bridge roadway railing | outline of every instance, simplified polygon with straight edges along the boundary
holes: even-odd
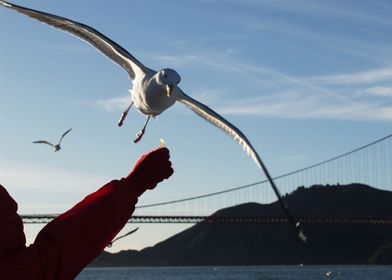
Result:
[[[134,216],[129,219],[128,223],[192,223],[227,224],[287,224],[291,222],[285,217],[260,216],[246,217],[210,216]],[[355,224],[362,225],[366,224],[371,225],[392,225],[392,218],[354,217],[298,217],[297,220],[302,224],[340,224],[344,225]],[[54,219],[57,215],[53,214],[54,215],[22,215],[23,222],[27,224],[44,224],[49,222]]]

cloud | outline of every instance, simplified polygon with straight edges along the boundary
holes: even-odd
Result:
[[[164,65],[169,65],[180,66],[199,63],[201,58],[197,55],[196,54],[176,55],[162,55],[157,54],[153,55],[148,55],[155,60]]]
[[[170,55],[160,55],[154,54],[152,58],[180,65],[199,66],[217,70],[224,75],[228,73],[234,73],[238,80],[237,86],[244,92],[248,91],[251,95],[243,95],[241,99],[228,99],[227,89],[219,88],[219,84],[214,88],[197,88],[191,89],[193,97],[203,103],[210,105],[221,114],[242,115],[261,117],[271,117],[305,119],[317,119],[382,120],[391,120],[391,108],[380,99],[392,96],[392,87],[376,85],[381,83],[385,84],[392,81],[392,68],[387,67],[355,72],[317,76],[297,77],[288,75],[277,70],[247,62],[240,61],[228,53],[222,53],[202,51],[188,54]],[[96,106],[108,112],[116,112],[124,110],[129,104],[129,97],[118,97],[111,99],[95,101]],[[248,90],[254,87],[267,89],[271,94],[266,95]]]
[[[215,102],[216,102],[221,99],[224,94],[221,90],[217,89],[207,88],[201,88],[199,89],[194,91],[194,94],[192,94],[192,98],[194,98],[205,105],[212,104]]]
[[[332,119],[355,120],[392,120],[392,108],[378,98],[392,96],[392,88],[379,86],[362,88],[341,90],[335,86],[340,84],[358,87],[371,83],[392,79],[392,69],[379,69],[347,74],[300,78],[292,77],[270,69],[246,64],[229,64],[229,71],[232,67],[257,76],[264,74],[274,79],[281,89],[272,94],[257,96],[244,96],[240,99],[222,100],[225,96],[222,89],[216,88],[212,89],[202,88],[194,90],[193,97],[203,103],[210,105],[220,114],[233,115],[240,115],[294,119]],[[124,110],[129,104],[129,97],[118,97],[116,98],[98,101],[94,104],[107,112],[115,112]],[[358,92],[373,96],[372,100],[358,96]],[[210,64],[219,67],[216,63],[210,60]],[[248,79],[256,79],[251,75]],[[327,86],[335,88],[329,90]],[[340,91],[335,93],[334,89]]]
[[[368,94],[370,95],[382,97],[392,97],[392,87],[388,87],[374,86],[376,87],[371,87],[364,90],[363,92]]]
[[[94,106],[102,110],[112,113],[116,112],[123,111],[130,105],[130,98],[129,96],[125,96],[123,97],[117,97],[109,99],[99,100],[94,102]]]
[[[16,191],[35,191],[53,193],[78,193],[94,189],[98,184],[107,182],[108,178],[104,176],[95,174],[89,174],[67,169],[58,168],[45,165],[38,165],[37,163],[29,162],[7,161],[0,161],[0,182],[5,186]]]
[[[262,117],[267,117],[293,119],[332,119],[355,120],[392,120],[392,107],[379,102],[359,101],[353,101],[348,99],[344,102],[340,99],[333,98],[333,95],[311,95],[301,92],[288,91],[266,96],[254,98],[248,98],[237,100],[228,101],[224,105],[216,107],[217,111],[221,114],[232,115],[244,115]]]
[[[72,170],[48,166],[30,162],[6,161],[0,161],[0,181],[2,185],[8,189],[11,194],[15,194],[15,199],[20,202],[22,212],[30,213],[32,209],[55,209],[62,208],[66,205],[71,205],[79,200],[85,195],[95,190],[100,186],[109,181],[109,178],[101,175],[84,173]],[[47,212],[52,210],[42,211]]]
[[[373,69],[365,71],[346,74],[329,75],[319,76],[309,78],[305,78],[304,80],[322,85],[335,85],[354,84],[358,85],[359,84],[364,84],[377,82],[388,81],[392,81],[392,68],[382,68],[380,69]]]

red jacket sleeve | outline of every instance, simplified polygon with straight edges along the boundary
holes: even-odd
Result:
[[[42,279],[74,279],[86,265],[99,255],[125,225],[135,209],[135,205],[137,202],[137,195],[130,179],[113,180],[95,192],[89,195],[71,209],[56,218],[44,227],[38,235],[31,249],[39,251],[44,260],[41,264],[43,271],[46,277]]]
[[[112,181],[88,196],[72,208],[52,221],[43,228],[32,245],[27,248],[24,245],[24,234],[20,247],[10,246],[2,246],[5,256],[0,255],[0,280],[14,280],[26,279],[33,280],[67,280],[74,279],[84,267],[102,252],[124,226],[134,211],[138,196],[148,189],[152,189],[160,182],[170,177],[173,172],[171,165],[169,152],[168,148],[159,148],[142,156],[136,164],[130,174],[126,178]],[[13,200],[14,205],[12,212],[20,221],[16,229],[23,233],[22,221],[16,213],[17,206]],[[7,196],[9,194],[3,191],[3,195]]]

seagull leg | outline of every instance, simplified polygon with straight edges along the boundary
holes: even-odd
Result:
[[[136,138],[133,142],[135,143],[139,142],[144,134],[146,127],[149,121],[151,116],[148,116],[146,121],[142,129],[137,133]]]
[[[124,121],[130,109],[134,102],[132,101],[131,103],[125,111],[123,112],[121,117],[118,123],[118,125],[120,128],[123,124],[123,120]]]

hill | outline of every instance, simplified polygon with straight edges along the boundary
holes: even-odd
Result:
[[[167,266],[190,265],[266,265],[289,264],[348,264],[391,263],[392,225],[341,225],[337,224],[319,225],[302,225],[308,238],[308,243],[301,242],[290,225],[280,224],[220,224],[200,223],[151,247],[138,251],[124,251],[114,254],[104,252],[90,265],[95,266],[114,266],[161,265]],[[301,217],[363,217],[392,218],[392,192],[379,190],[360,184],[317,186],[306,188],[301,187],[284,197],[294,216]],[[284,216],[278,202],[267,204],[248,203],[216,211],[212,216],[250,217],[255,216]]]

